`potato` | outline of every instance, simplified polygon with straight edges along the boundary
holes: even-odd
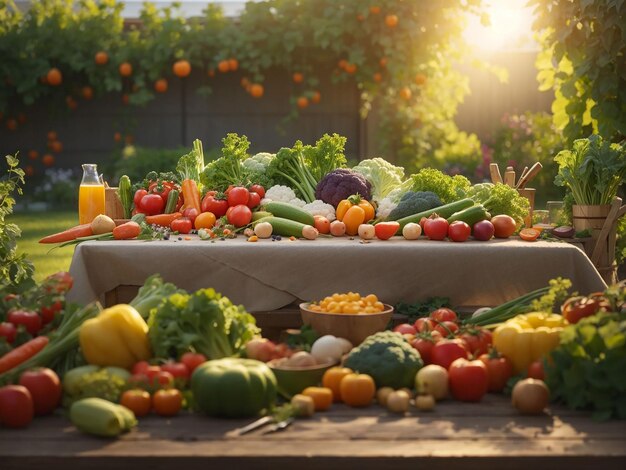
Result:
[[[291,356],[286,363],[291,367],[305,367],[314,366],[317,364],[316,360],[310,353],[303,351],[299,351]]]
[[[96,235],[112,232],[116,225],[114,221],[109,217],[103,214],[99,214],[101,215],[96,216],[91,223],[91,226],[93,234]]]

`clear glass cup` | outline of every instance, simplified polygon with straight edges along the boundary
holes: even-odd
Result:
[[[553,225],[558,225],[562,218],[564,205],[563,201],[547,201],[547,208],[549,215],[549,223]]]
[[[79,224],[84,224],[91,223],[96,216],[105,213],[105,187],[101,177],[98,173],[96,164],[82,164],[83,174],[79,190]]]

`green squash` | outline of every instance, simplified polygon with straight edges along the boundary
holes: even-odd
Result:
[[[196,405],[199,410],[211,416],[233,418],[256,416],[264,410],[270,409],[275,403],[277,392],[277,383],[274,374],[270,368],[262,362],[250,359],[230,358],[206,361],[195,369],[191,379],[191,387]]]

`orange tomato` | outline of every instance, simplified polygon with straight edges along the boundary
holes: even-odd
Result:
[[[314,226],[318,231],[319,233],[324,234],[329,234],[330,232],[330,221],[325,217],[321,215],[315,215],[314,218]]]
[[[303,109],[305,109],[307,106],[308,108],[309,103],[308,99],[305,97],[299,97],[297,100],[297,104],[298,108]]]
[[[359,225],[363,224],[365,220],[365,212],[363,208],[357,205],[352,205],[346,212],[343,217],[342,222],[346,225],[346,234],[353,236],[357,234]]]
[[[354,374],[349,374],[342,378],[340,384],[340,394],[343,402],[350,406],[359,407],[368,406],[374,398],[376,393],[376,386],[372,377],[366,374]]]
[[[182,406],[182,395],[180,391],[176,389],[162,389],[154,393],[152,399],[155,412],[161,416],[173,416],[179,413]]]
[[[119,72],[121,76],[126,77],[131,76],[133,71],[132,65],[128,62],[124,62],[119,65]]]
[[[81,89],[81,91],[82,97],[86,100],[90,100],[92,99],[94,94],[93,90],[94,89],[89,86],[86,86]]]
[[[238,60],[234,58],[232,58],[228,60],[229,68],[229,70],[233,72],[237,70],[239,65]]]
[[[333,401],[333,393],[331,389],[324,387],[307,387],[300,393],[303,395],[308,396],[314,400],[315,411],[324,411],[328,409],[331,405]]]
[[[42,158],[42,164],[43,162],[44,166],[49,167],[53,166],[55,161],[54,157],[50,154],[45,154]]]
[[[376,72],[373,76],[374,81],[378,83],[380,83],[382,80],[382,74],[378,72]]]
[[[370,8],[370,12],[373,14],[379,14],[381,10],[382,9],[378,6],[371,6]]]
[[[341,367],[337,366],[329,369],[324,373],[322,380],[322,385],[332,391],[334,401],[337,402],[343,401],[341,399],[340,384],[342,379],[346,376],[354,372],[350,369],[345,367]]]
[[[250,87],[250,93],[253,97],[258,98],[262,97],[264,93],[264,89],[263,85],[259,84],[252,84]]]
[[[393,28],[397,26],[399,20],[397,15],[391,14],[392,15],[387,15],[385,19],[385,22],[388,27]]]
[[[51,68],[46,75],[47,83],[52,86],[57,86],[61,85],[62,81],[62,75],[61,71],[57,68]]]
[[[159,79],[155,82],[154,87],[155,91],[159,93],[164,93],[167,91],[168,87],[168,83],[166,79],[162,78],[160,79]]]
[[[223,73],[225,73],[229,71],[230,69],[230,65],[228,60],[223,60],[218,63],[218,70]]]
[[[147,391],[139,389],[133,389],[127,390],[121,395],[120,404],[133,411],[136,417],[141,417],[146,415],[150,412],[152,405],[152,401],[150,395]]]
[[[311,102],[314,104],[318,104],[321,100],[321,93],[318,91],[314,91],[314,92],[311,98]]]
[[[195,229],[200,229],[202,228],[209,229],[213,227],[216,221],[216,216],[211,212],[203,212],[196,217],[194,224]]]
[[[108,62],[109,58],[107,53],[103,51],[100,51],[95,54],[95,63],[98,65],[104,65]]]
[[[519,235],[522,240],[529,241],[534,241],[539,237],[540,233],[538,230],[531,228],[525,228],[520,231]]]
[[[427,76],[421,73],[418,73],[415,78],[415,83],[419,86],[421,86],[425,84],[427,80]]]
[[[401,88],[399,94],[401,98],[407,101],[411,99],[412,93],[410,89],[410,88],[405,86]]]
[[[174,63],[172,68],[174,75],[180,78],[184,78],[190,75],[191,71],[191,67],[190,63],[186,60],[179,60]]]
[[[298,84],[302,83],[304,79],[304,75],[303,74],[299,72],[295,72],[292,77],[293,81],[293,82]]]

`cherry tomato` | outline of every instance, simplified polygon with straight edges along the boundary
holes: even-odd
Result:
[[[421,333],[422,332],[429,332],[433,330],[434,328],[434,322],[429,319],[430,318],[423,317],[417,319],[414,324],[414,328],[415,328],[417,332]]]
[[[488,392],[501,392],[505,387],[508,381],[511,377],[513,373],[512,365],[509,359],[503,356],[497,357],[493,357],[488,354],[483,354],[478,358],[487,366],[488,378]]]
[[[136,209],[142,209],[141,202],[143,197],[147,195],[148,191],[144,189],[140,189],[135,192],[135,194],[133,200]]]
[[[531,228],[525,228],[520,231],[519,235],[522,240],[527,241],[534,241],[539,237],[540,233],[539,231]]]
[[[466,241],[469,237],[471,233],[471,228],[466,222],[460,221],[456,221],[449,225],[448,232],[448,236],[452,241],[457,242],[462,242]]]
[[[430,319],[434,320],[434,322],[457,321],[458,318],[456,313],[452,310],[448,308],[440,308],[430,313]]]
[[[260,205],[261,197],[258,193],[254,192],[250,192],[249,195],[249,199],[247,205],[250,209],[253,209]]]
[[[206,362],[207,358],[203,354],[197,353],[187,352],[182,355],[179,361],[186,365],[188,369],[190,374],[202,363]]]
[[[150,395],[147,391],[140,389],[133,389],[129,390],[126,390],[122,395],[120,399],[120,404],[133,411],[136,417],[146,416],[150,412],[152,405],[152,401]]]
[[[515,219],[508,215],[504,214],[494,216],[491,220],[491,222],[494,226],[494,234],[496,238],[509,238],[515,231],[517,229]]]
[[[193,226],[194,225],[196,218],[199,214],[197,209],[193,207],[188,207],[190,208],[186,208],[183,212],[183,217],[184,217],[188,218],[191,222]]]
[[[443,339],[435,344],[431,356],[433,364],[439,365],[447,369],[448,369],[454,360],[461,358],[467,359],[468,353],[463,342],[457,339]]]
[[[57,298],[51,300],[48,304],[41,307],[40,312],[42,319],[42,324],[45,325],[53,321],[57,313],[62,310],[63,306],[61,299]]]
[[[450,392],[455,399],[462,401],[475,402],[480,401],[487,391],[489,382],[487,367],[482,361],[478,360],[470,361],[464,358],[460,358],[453,361],[448,370],[449,378]]]
[[[392,221],[390,222],[382,222],[375,225],[375,233],[377,238],[381,240],[387,240],[392,237],[396,234],[400,226],[399,222]]]
[[[17,331],[16,326],[12,323],[8,322],[0,322],[0,337],[4,337],[9,344],[13,343],[15,339]]]
[[[58,376],[53,370],[46,368],[36,368],[22,373],[19,380],[19,384],[27,388],[31,395],[36,415],[44,415],[52,413],[60,403],[62,391],[61,383]]]
[[[256,192],[261,198],[261,199],[265,197],[265,191],[264,187],[258,184],[254,184],[248,189],[252,192]]]
[[[454,336],[456,332],[460,330],[458,324],[452,321],[445,321],[443,322],[439,322],[435,325],[434,330],[440,333],[443,337]]]
[[[28,333],[32,335],[36,335],[40,331],[42,327],[42,322],[41,318],[38,313],[30,311],[24,310],[14,310],[9,313],[7,319],[11,323],[17,327],[19,325],[23,325]]]
[[[330,232],[330,224],[329,220],[325,217],[321,215],[315,215],[314,218],[314,226],[318,231],[319,233],[324,234],[329,234]]]
[[[163,213],[165,203],[159,195],[155,194],[147,194],[141,198],[140,207],[147,215],[155,215]]]
[[[418,351],[425,365],[431,364],[432,360],[432,351],[435,345],[435,341],[431,338],[425,337],[417,337],[411,342],[411,346]]]
[[[177,232],[181,234],[187,234],[191,232],[192,228],[192,223],[190,219],[185,217],[180,218],[176,219],[171,222],[170,227],[172,231]]]
[[[436,217],[427,219],[424,224],[424,232],[427,237],[432,240],[444,240],[447,235],[448,231],[448,224],[447,220],[441,217]]]
[[[407,323],[403,323],[393,328],[393,331],[402,334],[408,334],[415,335],[417,332],[415,328],[411,325]]]
[[[8,385],[0,388],[0,424],[12,428],[20,428],[25,427],[32,421],[34,414],[34,404],[30,393],[26,387],[19,385]]]
[[[228,222],[236,227],[242,227],[249,224],[252,217],[252,213],[250,209],[244,204],[240,204],[232,207],[227,213]],[[231,193],[236,190],[240,188],[234,188]]]
[[[165,390],[158,390],[153,396],[153,405],[155,412],[161,416],[173,416],[179,413],[182,406],[182,395],[180,391],[176,389],[169,389]]]
[[[47,293],[56,293],[60,294],[68,291],[72,288],[73,284],[73,279],[69,272],[60,271],[53,274],[44,279],[43,284]]]
[[[233,187],[229,192],[228,190],[227,196],[228,206],[233,207],[239,205],[247,205],[249,200],[250,195],[248,190],[243,187]]]
[[[540,380],[545,380],[545,373],[544,369],[543,364],[540,360],[532,362],[528,367],[527,372],[527,377]]]
[[[211,194],[209,191],[202,200],[201,207],[202,212],[210,212],[214,214],[217,219],[225,215],[229,207],[227,200],[223,199],[216,199],[215,194]]]
[[[187,365],[181,362],[167,362],[160,366],[162,370],[170,373],[175,379],[179,379],[178,378],[187,380],[190,375],[189,367],[188,369]]]
[[[151,366],[150,365],[147,361],[138,361],[133,367],[131,371],[132,374],[146,374],[148,370]]]

